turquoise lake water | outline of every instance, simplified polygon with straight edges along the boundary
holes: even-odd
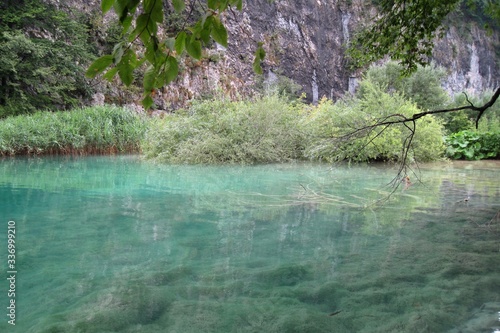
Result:
[[[396,174],[397,169],[381,166],[348,167],[312,164],[295,164],[252,166],[170,166],[153,164],[132,156],[74,158],[63,157],[0,159],[0,246],[2,275],[0,332],[295,332],[495,332],[500,326],[500,162],[462,162],[421,165],[417,175],[410,174],[413,185],[396,189],[386,186]],[[8,237],[9,220],[15,222],[15,296],[9,296]],[[15,302],[15,326],[9,324],[8,307],[13,298]]]

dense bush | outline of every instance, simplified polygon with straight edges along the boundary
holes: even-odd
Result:
[[[348,135],[359,129],[372,124],[378,119],[394,114],[398,114],[408,117],[420,111],[415,105],[397,93],[388,94],[378,85],[369,80],[365,80],[360,84],[363,93],[360,97],[336,103],[325,101],[319,104],[310,114],[307,123],[312,132],[311,141],[308,145],[305,153],[308,158],[330,161],[337,161],[346,160],[356,162],[375,161],[399,161],[404,157],[402,148],[411,131],[402,124],[398,124],[385,127],[379,127],[373,130],[358,132],[354,135]],[[442,156],[444,148],[442,138],[442,126],[434,117],[428,116],[416,122],[416,131],[412,141],[408,158],[420,161],[428,161],[437,159]]]
[[[403,76],[403,66],[395,62],[389,62],[381,66],[373,66],[369,68],[365,75],[364,81],[369,81],[382,88],[388,94],[397,93],[414,102],[422,110],[429,110],[441,108],[448,103],[449,97],[441,85],[441,80],[445,75],[445,71],[441,68],[432,65],[425,67],[419,66],[414,74],[407,76]],[[362,96],[365,93],[362,86],[357,93]]]
[[[298,121],[302,114],[300,108],[284,101],[280,97],[274,96],[268,96],[251,101],[241,101],[233,102],[223,98],[219,98],[209,101],[196,102],[188,109],[157,122],[149,127],[142,145],[142,150],[146,157],[169,163],[258,163],[281,162],[301,158],[302,152],[303,135],[298,126]]]
[[[475,130],[476,120],[478,113],[470,110],[469,111],[465,111],[446,113],[441,114],[439,117],[443,119],[445,128],[449,134],[467,130]],[[500,102],[498,101],[484,112],[478,124],[478,128],[479,132],[496,132],[500,131]],[[493,91],[486,91],[477,96],[467,96],[464,94],[460,94],[455,97],[452,103],[448,106],[449,108],[465,106],[471,103],[476,106],[481,106],[487,103],[491,98],[493,94]]]
[[[153,124],[148,130],[142,145],[142,150],[146,157],[170,163],[264,163],[279,162],[298,159],[306,159],[332,162],[347,160],[355,162],[372,161],[400,161],[402,157],[402,147],[410,132],[404,125],[394,125],[385,129],[383,133],[378,133],[382,128],[357,138],[350,137],[345,140],[338,139],[356,129],[371,123],[376,119],[395,113],[409,116],[419,111],[414,104],[406,100],[399,94],[390,95],[370,83],[364,82],[365,93],[363,97],[335,103],[325,99],[317,106],[309,106],[290,102],[275,95],[265,97],[249,102],[233,102],[223,99],[195,103],[191,108],[170,116]],[[428,161],[440,158],[443,153],[442,126],[433,116],[417,121],[416,133],[411,144],[409,158],[421,161]]]
[[[500,157],[500,132],[493,133],[491,132],[478,132],[469,130],[465,130],[450,135],[446,137],[446,143],[447,145],[446,154],[449,158],[456,159],[478,160],[483,159]]]
[[[69,112],[38,112],[34,114],[6,118],[0,121],[0,155],[37,154],[83,154],[129,152],[139,152],[139,144],[145,131],[146,123],[143,119],[129,110],[115,107],[95,107],[76,110]]]

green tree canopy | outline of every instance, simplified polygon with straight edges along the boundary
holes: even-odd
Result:
[[[434,45],[433,40],[443,32],[442,28],[446,18],[461,5],[465,6],[464,10],[480,14],[492,22],[500,22],[500,3],[496,0],[373,0],[379,10],[377,16],[369,20],[369,23],[358,32],[348,51],[352,61],[356,67],[367,65],[388,55],[392,59],[400,62],[408,73],[415,71],[418,65],[424,65],[428,64]]]
[[[85,25],[62,11],[57,9],[38,0],[29,0],[19,1],[5,0],[0,5],[0,78],[0,117],[46,109],[63,109],[75,106],[81,103],[81,98],[90,95],[90,87],[84,78],[84,68],[92,57],[89,50]]]
[[[403,66],[393,61],[391,61],[381,66],[371,66],[365,74],[365,80],[372,82],[381,87],[385,87],[386,93],[397,92],[412,100],[422,110],[430,110],[444,107],[448,104],[449,98],[446,92],[441,85],[441,80],[445,75],[444,69],[432,65],[424,67],[419,65],[415,72],[408,76],[403,75]],[[361,97],[365,92],[364,85],[360,85],[358,93]]]

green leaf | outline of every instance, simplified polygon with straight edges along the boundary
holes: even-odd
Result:
[[[162,23],[163,21],[163,1],[159,0],[144,0],[143,3],[145,13],[155,22]]]
[[[157,24],[153,20],[149,18],[148,14],[145,13],[138,16],[136,20],[136,26],[135,28],[129,37],[129,41],[132,42],[139,36],[142,42],[146,45],[152,42],[151,35],[155,35],[157,31]]]
[[[165,45],[168,49],[173,51],[175,48],[175,42],[176,42],[175,38],[166,38],[165,41]]]
[[[97,59],[90,65],[85,74],[88,78],[93,78],[98,74],[102,72],[109,66],[113,63],[113,56],[111,55],[105,55]]]
[[[118,69],[118,73],[123,83],[128,86],[132,83],[134,78],[133,76],[133,72],[137,63],[136,54],[130,49],[128,49],[122,58],[121,62],[117,64]]]
[[[263,72],[260,62],[261,61],[257,58],[255,58],[252,66],[255,73],[260,75],[264,73]]]
[[[221,0],[221,2],[219,6],[219,9],[221,12],[226,10],[229,4],[229,0]]]
[[[163,9],[162,4],[163,2],[159,0],[155,0],[153,6],[151,10],[151,19],[156,22],[161,23],[163,22]]]
[[[115,0],[102,0],[101,3],[101,8],[103,13],[105,13],[109,11],[112,7],[114,3]]]
[[[142,101],[142,105],[143,105],[145,109],[148,109],[155,103],[149,93]]]
[[[210,39],[211,31],[210,26],[206,25],[208,26],[204,26],[200,31],[199,35],[201,40],[207,45],[209,44],[211,40]]]
[[[186,42],[187,34],[183,31],[179,33],[175,41],[175,49],[178,55],[181,55],[186,46]]]
[[[124,52],[124,48],[123,47],[124,43],[123,41],[116,44],[113,49],[113,62],[116,64],[120,62]]]
[[[105,79],[108,81],[112,81],[112,80],[117,73],[118,73],[118,69],[117,67],[113,67],[104,74],[103,77]]]
[[[156,62],[157,50],[154,49],[154,45],[153,44],[149,44],[147,45],[146,46],[146,52],[144,53],[145,59],[151,63],[151,64],[155,64]]]
[[[263,74],[263,71],[261,65],[261,61],[265,59],[266,53],[262,46],[262,43],[259,43],[259,45],[255,53],[255,57],[252,65],[253,69],[256,74]]]
[[[178,74],[178,63],[175,57],[171,56],[170,55],[167,59],[167,67],[165,73],[165,84],[168,84],[176,78]]]
[[[128,4],[127,0],[115,0],[113,6],[115,11],[119,18],[120,23],[123,23],[127,17],[129,12]]]
[[[181,13],[185,8],[185,4],[184,0],[172,0],[173,6],[174,8],[177,13]]]
[[[214,40],[221,45],[225,47],[227,47],[228,43],[227,42],[228,38],[228,34],[226,29],[225,27],[219,19],[220,18],[214,17],[211,30],[211,35]]]
[[[123,28],[122,30],[122,34],[126,34],[129,30],[132,24],[133,18],[132,16],[127,16],[123,22],[121,24]]]
[[[130,12],[133,13],[134,13],[136,9],[140,2],[140,0],[128,0],[128,2],[127,6]]]
[[[143,81],[144,91],[146,92],[150,92],[152,91],[154,87],[154,83],[156,78],[156,71],[154,66],[149,66],[147,70],[145,71]]]
[[[242,0],[237,0],[236,4],[237,10],[242,11],[243,5]]]
[[[186,42],[186,50],[190,56],[197,60],[201,59],[201,42],[198,40],[191,40],[187,39]]]
[[[217,10],[219,8],[220,4],[220,0],[208,0],[207,2],[208,8],[215,10]]]
[[[262,46],[257,49],[257,51],[258,55],[261,61],[263,61],[265,59],[266,53]]]

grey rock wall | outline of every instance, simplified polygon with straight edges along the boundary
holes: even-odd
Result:
[[[227,48],[217,45],[206,51],[201,61],[186,59],[182,62],[180,75],[176,82],[158,92],[155,98],[155,105],[164,110],[179,108],[194,97],[208,96],[222,92],[233,97],[251,95],[258,83],[276,81],[279,76],[288,77],[301,86],[309,101],[314,102],[323,97],[338,99],[348,91],[353,92],[360,78],[360,73],[348,71],[344,50],[358,25],[369,16],[374,14],[374,8],[367,5],[365,0],[246,0],[243,12],[231,11],[224,14],[224,19],[229,32],[229,44]],[[451,95],[465,91],[477,93],[486,89],[493,89],[500,85],[500,41],[498,32],[490,34],[467,22],[455,22],[455,27],[450,28],[442,39],[437,40],[433,56],[435,62],[447,70],[448,75],[442,84]],[[115,84],[102,85],[107,101],[123,100],[127,103],[139,103],[140,91],[124,91]],[[100,0],[44,0],[95,14],[100,7]],[[259,41],[264,43],[267,55],[263,64],[264,78],[260,78],[252,72],[253,54]],[[113,16],[110,12],[102,22],[108,22]]]
[[[456,27],[451,27],[442,39],[436,41],[436,45],[433,53],[436,63],[444,67],[447,71],[448,75],[446,79],[443,83],[444,88],[452,95],[464,92],[475,94],[485,90],[492,90],[500,86],[500,44],[498,32],[491,34],[484,30],[480,29],[475,25],[469,25],[464,29],[460,29]]]
[[[266,71],[286,75],[301,85],[312,103],[324,96],[335,99],[343,95],[347,91],[353,92],[360,77],[360,73],[350,72],[346,67],[345,48],[356,28],[367,17],[374,14],[374,8],[366,5],[366,1],[358,0],[347,1],[333,0],[278,0],[270,4],[265,0],[249,1],[245,11],[255,40],[264,40],[270,57],[266,60]],[[494,89],[500,85],[500,40],[498,32],[488,32],[469,22],[453,22],[453,26],[448,29],[443,38],[436,40],[432,61],[446,69],[447,76],[443,83],[444,88],[452,95],[466,91],[473,94],[490,89]]]

